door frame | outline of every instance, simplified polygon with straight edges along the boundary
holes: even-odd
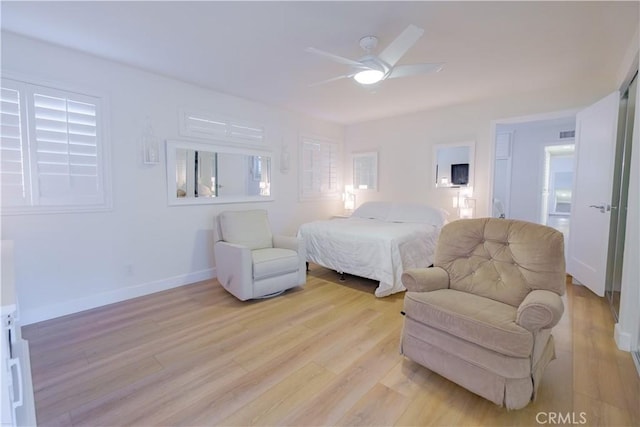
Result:
[[[621,285],[618,293],[621,293],[624,250],[624,244],[626,239],[627,211],[629,191],[632,148],[633,140],[627,137],[629,114],[629,109],[633,107],[634,113],[637,105],[637,87],[640,76],[636,73],[629,83],[620,93],[620,106],[625,99],[624,115],[624,121],[619,115],[618,120],[617,137],[615,147],[612,173],[612,196],[611,201],[612,207],[607,264],[605,276],[605,296],[610,306],[616,323],[620,317],[621,301],[617,302],[617,308],[613,298],[613,293],[617,284]],[[632,137],[635,126],[635,121],[634,126],[630,129]],[[635,88],[630,87],[635,78]],[[633,105],[629,102],[633,100]],[[634,120],[635,116],[630,118]]]
[[[636,309],[640,303],[640,290],[639,269],[637,263],[628,263],[623,267],[621,296],[619,317],[614,329],[614,338],[619,349],[625,351],[631,351],[639,373],[640,373],[640,311]],[[632,143],[632,147],[630,194],[632,199],[637,199],[638,175],[638,163],[640,143],[640,84],[637,89],[635,120]],[[625,90],[638,70],[638,66],[640,54],[636,47],[635,56],[629,64],[628,72],[619,87],[620,92]],[[637,210],[627,213],[627,236],[632,235],[637,236],[638,225]],[[635,239],[626,239],[624,251],[625,258],[637,257],[639,251],[637,238]]]

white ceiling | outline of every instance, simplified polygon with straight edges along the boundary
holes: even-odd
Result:
[[[566,86],[576,79],[605,78],[612,82],[639,21],[638,2],[249,2],[3,2],[1,6],[2,29],[87,52],[222,92],[346,124],[460,103]],[[382,49],[411,23],[425,29],[425,34],[399,63],[446,62],[440,73],[385,81],[374,94],[347,79],[316,87],[309,84],[346,73],[347,67],[306,52],[305,47],[313,47],[353,59],[363,55],[357,41],[365,35],[377,35]]]

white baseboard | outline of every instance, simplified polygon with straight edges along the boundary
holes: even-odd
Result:
[[[166,290],[193,283],[217,277],[215,268],[211,268],[142,284],[119,289],[113,291],[51,305],[31,310],[25,310],[20,312],[20,320],[22,325],[27,325],[95,308],[114,303]]]
[[[619,350],[630,352],[631,350],[631,336],[629,333],[625,332],[620,329],[619,323],[616,323],[614,327],[614,338],[617,346]]]

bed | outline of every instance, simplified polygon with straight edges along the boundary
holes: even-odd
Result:
[[[380,282],[374,294],[379,298],[405,290],[401,280],[402,271],[409,268],[426,267],[432,264],[436,241],[448,214],[443,210],[420,204],[384,202],[367,202],[354,211],[350,218],[339,218],[302,224],[297,234],[304,239],[308,261],[339,272],[372,279]]]

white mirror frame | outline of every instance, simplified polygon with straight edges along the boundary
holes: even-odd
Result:
[[[365,191],[368,190],[377,191],[378,187],[378,152],[363,152],[361,153],[353,153],[352,156],[353,159],[352,164],[352,168],[353,186],[355,190],[361,190]],[[365,172],[372,177],[371,178],[372,185],[365,188],[361,188],[357,176],[357,170],[362,167],[371,165],[371,170]]]
[[[273,153],[269,150],[247,146],[243,147],[228,146],[223,143],[206,143],[187,140],[166,140],[167,192],[168,202],[169,206],[191,205],[214,204],[242,203],[251,202],[266,202],[274,200],[273,191],[273,187],[271,187],[270,196],[231,196],[209,197],[177,197],[178,186],[176,180],[176,149],[187,149],[220,153],[248,155],[249,156],[263,156],[271,158],[271,175],[274,170]]]
[[[432,178],[436,188],[449,188],[472,187],[474,179],[475,159],[475,141],[465,141],[465,142],[445,144],[438,144],[433,146],[433,159]],[[445,183],[438,182],[439,177],[438,176],[438,154],[439,150],[461,148],[465,147],[469,149],[468,157],[469,171],[468,183],[464,185],[455,185],[450,182],[451,178],[449,176],[449,182],[445,184]]]

